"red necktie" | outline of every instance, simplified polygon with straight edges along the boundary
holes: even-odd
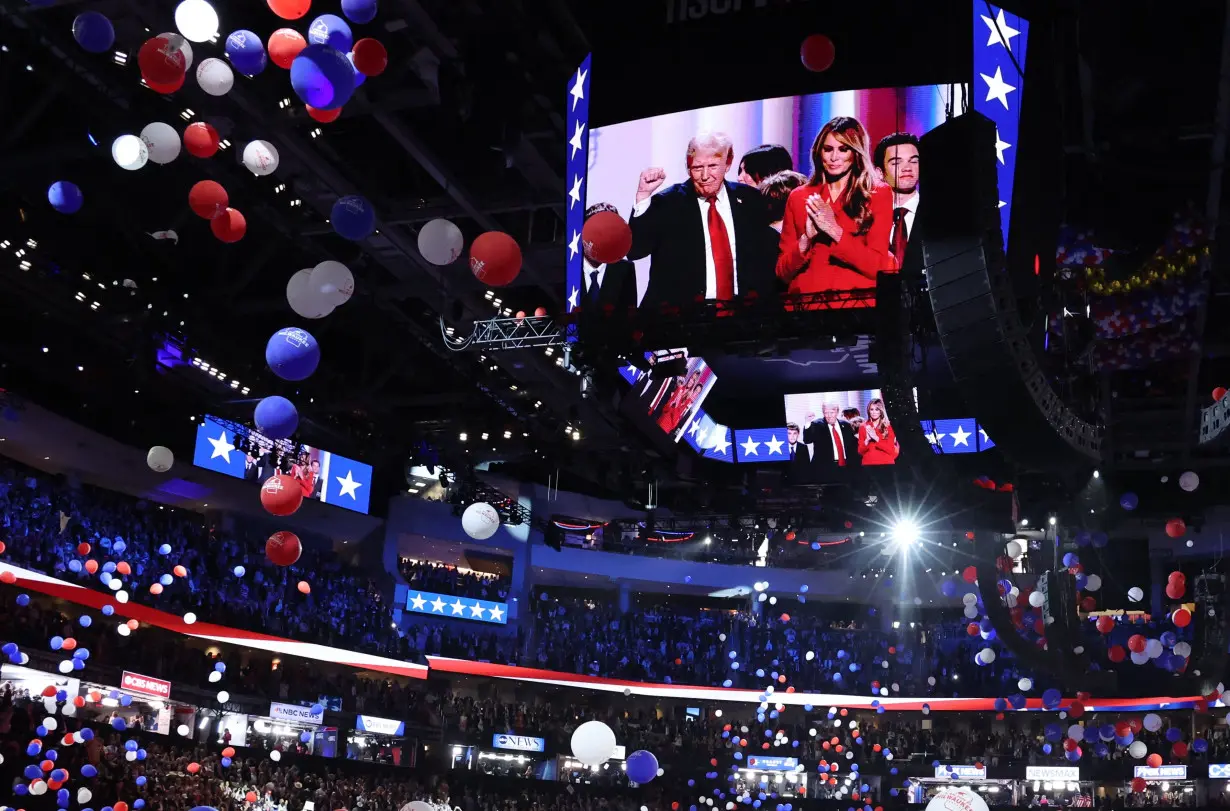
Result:
[[[837,425],[835,424],[830,426],[833,438],[837,451],[837,461],[839,466],[846,466],[846,459],[844,451],[844,444]]]
[[[908,236],[906,224],[906,217],[908,210],[904,207],[899,207],[894,210],[893,227],[893,235],[891,251],[897,261],[898,269],[903,266],[908,240]]]
[[[716,283],[716,300],[729,300],[734,298],[734,259],[728,232],[716,205],[716,194],[706,198],[709,205],[707,216],[707,223],[715,269]]]

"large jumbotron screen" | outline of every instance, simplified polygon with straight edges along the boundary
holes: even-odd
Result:
[[[582,307],[646,308],[753,297],[788,308],[820,309],[870,306],[877,274],[901,268],[923,185],[917,139],[944,121],[960,86],[929,85],[894,89],[855,90],[749,101],[677,112],[595,128],[589,135],[586,218],[600,211],[616,211],[632,226],[632,248],[626,260],[604,265],[585,260],[577,304]],[[864,295],[845,298],[822,295],[857,290]]]

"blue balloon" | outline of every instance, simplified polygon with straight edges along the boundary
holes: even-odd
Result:
[[[109,574],[115,572],[117,567],[115,563],[111,561],[108,561],[103,564],[103,572]]]
[[[336,201],[331,210],[331,223],[336,233],[352,241],[358,241],[366,238],[375,230],[376,220],[374,208],[368,200],[358,195],[349,195]]]
[[[1198,738],[1193,741],[1192,746],[1193,750],[1199,753],[1204,753],[1208,748],[1208,743],[1206,739]]]
[[[242,577],[246,574],[246,569],[242,565],[238,565],[233,568],[233,572],[234,576],[238,577]]]
[[[118,554],[124,552],[126,549],[126,543],[121,539],[116,540],[112,547],[114,553]]]
[[[126,721],[121,717],[117,717],[112,720],[111,725],[118,731],[123,731],[127,728]]]
[[[328,46],[342,53],[351,51],[354,41],[352,32],[346,21],[334,14],[325,14],[316,18],[309,27],[307,38],[309,43]]]
[[[311,732],[304,730],[300,735],[300,741],[305,744],[311,741]]]
[[[142,775],[136,778],[136,785],[141,787],[146,785],[147,780],[146,776]]]
[[[377,0],[342,0],[341,9],[346,18],[351,22],[358,24],[370,23],[376,16],[378,9]]]
[[[50,646],[51,650],[59,650],[63,647],[64,638],[58,635],[50,638]]]
[[[257,405],[255,410],[254,419],[257,429],[269,439],[286,439],[293,435],[298,427],[299,417],[296,409],[291,401],[283,397],[277,395],[263,398]]]
[[[944,596],[949,597],[954,597],[957,590],[957,585],[952,581],[946,580],[941,583],[941,591]]]
[[[1053,709],[1058,706],[1062,698],[1061,692],[1055,688],[1051,688],[1043,692],[1042,699],[1044,708],[1049,709]]]
[[[231,766],[232,762],[231,758],[223,757],[220,762],[223,768],[228,768]]]
[[[628,779],[639,784],[648,783],[656,777],[659,767],[658,759],[651,753],[644,750],[639,750],[630,754],[626,760],[626,772]]]
[[[1062,560],[1064,567],[1073,567],[1079,563],[1079,556],[1072,552],[1064,553]]]
[[[173,575],[165,573],[159,577],[159,581],[162,586],[167,587],[171,586],[174,581]]]
[[[168,544],[164,543],[159,546],[157,550],[160,555],[167,555],[171,553],[172,547]]]
[[[223,674],[226,670],[226,664],[220,661],[215,663],[214,670]]]
[[[115,40],[115,33],[111,21],[101,13],[94,11],[88,11],[80,14],[75,18],[72,27],[73,37],[82,48],[88,52],[98,54],[108,51],[113,45]]]
[[[366,80],[367,77],[357,69],[354,64],[354,56],[353,51],[346,54],[349,62],[350,61],[351,65],[355,70],[355,85],[356,89],[362,86]]]
[[[240,73],[250,77],[260,74],[267,65],[267,56],[263,42],[257,34],[249,30],[240,29],[231,33],[227,38],[225,45],[225,53],[228,59]]]
[[[299,98],[306,104],[320,110],[333,110],[342,107],[350,98],[354,90],[356,72],[344,53],[325,45],[309,44],[293,61],[290,70],[292,87]]]
[[[320,350],[315,338],[309,333],[299,328],[289,327],[280,330],[271,337],[266,348],[266,361],[271,370],[280,378],[290,381],[302,381],[314,374],[320,359]]]
[[[77,573],[82,572],[83,566],[80,560],[73,559],[68,562],[68,569],[72,572]]]
[[[309,709],[313,715],[317,715],[324,712],[324,707],[318,703],[314,703]]]
[[[109,616],[113,615],[115,610],[113,605],[108,604],[103,606],[101,610],[105,616]]]
[[[18,594],[18,596],[16,599],[17,604],[23,607],[28,606],[30,602],[30,598],[28,594]]]
[[[68,181],[57,181],[50,186],[47,193],[49,203],[58,212],[64,214],[75,214],[81,209],[84,202],[83,194],[77,185]]]
[[[1136,509],[1139,503],[1139,499],[1136,493],[1128,492],[1122,494],[1119,501],[1121,508],[1130,511]]]

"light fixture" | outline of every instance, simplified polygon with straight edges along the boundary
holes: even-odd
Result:
[[[1100,471],[1095,469],[1093,472],[1093,478],[1097,479],[1100,478]]]
[[[467,441],[468,437],[466,432],[461,432],[459,435],[459,441],[463,442]]]
[[[903,550],[915,545],[921,540],[922,532],[917,522],[911,519],[901,519],[893,524],[890,530],[890,538],[896,547]]]

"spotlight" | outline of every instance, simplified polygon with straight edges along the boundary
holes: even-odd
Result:
[[[893,524],[890,530],[890,537],[895,547],[906,549],[917,544],[921,540],[922,532],[918,524],[914,520],[904,519]]]

